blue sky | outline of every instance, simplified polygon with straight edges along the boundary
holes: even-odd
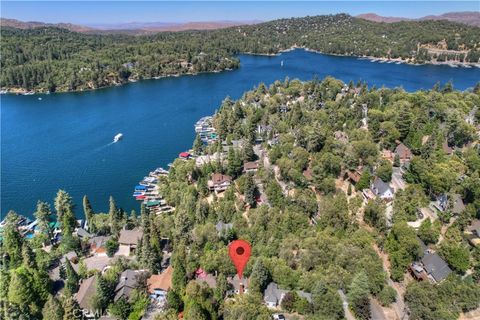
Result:
[[[303,2],[283,1],[265,1],[261,2],[253,1],[211,1],[207,2],[199,1],[135,1],[49,1],[5,1],[1,0],[1,16],[5,18],[13,18],[25,21],[60,22],[66,22],[89,25],[99,23],[105,24],[127,22],[175,22],[232,20],[236,21],[253,20],[269,20],[288,17],[299,17],[308,15],[329,14],[344,12],[354,15],[371,12],[386,16],[398,16],[414,18],[432,14],[439,14],[451,11],[480,11],[480,1],[307,1]]]

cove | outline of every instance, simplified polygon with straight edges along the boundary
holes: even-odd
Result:
[[[480,80],[480,69],[427,65],[417,66],[402,64],[372,62],[368,60],[319,54],[298,49],[275,56],[262,56],[240,55],[241,67],[233,71],[140,81],[123,86],[87,92],[24,96],[1,95],[1,209],[2,219],[10,209],[31,218],[38,200],[48,201],[53,206],[53,199],[60,188],[68,191],[77,205],[76,212],[77,219],[83,217],[82,196],[87,194],[96,212],[108,212],[108,197],[112,195],[119,206],[128,211],[132,209],[139,211],[139,205],[132,196],[134,186],[150,171],[160,166],[166,167],[179,153],[191,147],[195,136],[193,125],[200,117],[213,114],[226,95],[236,99],[260,82],[268,84],[285,78],[307,80],[317,77],[321,79],[328,75],[345,81],[366,81],[369,86],[403,87],[407,91],[432,88],[437,81],[444,83],[451,80],[455,88],[462,90],[472,87]],[[124,133],[123,141],[115,144],[109,144],[118,132]]]

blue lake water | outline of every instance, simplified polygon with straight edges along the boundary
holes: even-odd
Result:
[[[260,82],[270,83],[286,77],[309,80],[316,76],[320,78],[331,75],[346,82],[361,80],[371,85],[394,87],[400,86],[409,91],[431,88],[438,80],[442,83],[452,80],[455,88],[463,90],[474,86],[480,79],[480,69],[425,65],[420,66],[388,64],[348,57],[341,57],[318,54],[301,50],[296,50],[272,57],[240,55],[241,67],[234,71],[150,80],[90,92],[24,96],[1,95],[1,212],[3,217],[10,209],[31,217],[38,199],[52,203],[58,188],[64,189],[72,195],[77,206],[76,214],[79,218],[83,216],[81,205],[83,195],[87,194],[96,212],[108,211],[108,198],[111,194],[124,210],[139,209],[139,205],[132,196],[134,186],[150,171],[159,166],[166,167],[179,153],[191,147],[195,135],[193,125],[200,117],[214,113],[225,97],[239,98],[244,91],[251,89]],[[124,139],[119,143],[111,144],[114,135],[120,132],[124,133]],[[279,67],[283,59],[284,67]]]

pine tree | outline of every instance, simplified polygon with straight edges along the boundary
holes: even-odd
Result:
[[[63,320],[67,320],[78,319],[80,315],[82,315],[81,309],[76,300],[73,296],[67,296],[64,300],[63,305],[63,309],[64,311],[63,316]]]
[[[74,249],[76,244],[73,238],[72,234],[75,228],[76,224],[76,220],[73,212],[69,209],[65,211],[64,212],[62,216],[62,223],[61,227],[62,233],[62,242],[61,244],[63,248],[64,252]]]
[[[118,223],[118,210],[116,206],[115,202],[112,196],[110,196],[109,201],[109,218],[111,230],[112,235],[113,234],[117,234],[119,230],[117,229],[119,228]]]
[[[63,214],[64,214],[68,211],[69,211],[73,212],[74,208],[73,202],[71,196],[65,191],[60,189],[57,193],[54,204],[57,216],[57,221],[61,223],[63,222]]]
[[[243,157],[244,161],[251,161],[255,160],[255,155],[252,144],[250,141],[247,141],[244,146],[243,149]]]
[[[194,154],[198,155],[202,154],[204,146],[202,141],[200,137],[201,136],[197,134],[196,138],[195,138],[193,146],[193,150]]]
[[[116,281],[110,281],[103,276],[98,276],[97,280],[96,293],[96,299],[95,304],[97,309],[104,310],[108,307],[109,303],[113,301],[115,294]]]
[[[148,233],[149,232],[150,220],[149,211],[146,207],[144,203],[142,203],[141,206],[141,210],[140,217],[142,229],[144,233]]]
[[[263,262],[262,258],[257,258],[253,267],[252,272],[250,278],[250,290],[254,292],[260,293],[263,292],[269,282],[270,276],[268,269],[265,266]]]
[[[247,174],[245,183],[244,192],[245,198],[245,202],[253,208],[256,204],[255,193],[255,189],[256,189],[252,174]]]
[[[18,229],[18,225],[19,217],[14,211],[9,211],[6,218],[6,223],[3,232],[3,249],[8,255],[10,266],[14,267],[21,263],[22,257],[22,249],[23,239]]]
[[[24,242],[23,245],[22,249],[22,253],[23,263],[25,267],[35,269],[36,267],[35,255],[30,246],[27,242]]]
[[[394,167],[400,167],[401,163],[400,162],[400,158],[398,154],[395,154],[394,159]]]
[[[64,267],[65,269],[65,278],[66,276],[65,282],[65,286],[69,293],[73,295],[73,294],[77,292],[78,288],[79,277],[73,268],[69,260],[67,259],[66,258]]]
[[[52,231],[49,225],[49,221],[51,214],[50,206],[47,202],[38,201],[37,204],[37,208],[35,213],[34,214],[35,217],[38,221],[38,225],[39,231],[43,234],[44,234],[48,235],[49,241],[52,237]]]
[[[91,205],[89,200],[86,195],[84,195],[83,200],[83,208],[85,217],[88,224],[88,231],[90,231],[92,233],[96,233],[96,230],[94,220],[94,212]]]
[[[370,181],[371,177],[368,169],[365,169],[362,174],[356,186],[357,191],[358,190],[362,190],[370,187]]]
[[[45,304],[42,310],[42,315],[43,319],[54,320],[62,320],[64,315],[63,307],[56,297],[52,295],[49,295],[48,299]]]

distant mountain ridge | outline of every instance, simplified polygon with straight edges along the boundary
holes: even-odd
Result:
[[[415,19],[406,18],[402,17],[387,17],[378,15],[374,13],[369,13],[357,15],[356,17],[371,21],[377,22],[381,22],[392,23],[403,21],[426,20],[447,20],[453,22],[461,23],[474,26],[480,27],[480,12],[468,11],[463,12],[451,12],[445,13],[441,15],[429,15],[421,18]]]
[[[34,21],[26,22],[14,19],[0,18],[0,23],[2,27],[11,27],[21,29],[31,29],[45,27],[57,27],[76,32],[87,33],[117,33],[140,34],[159,32],[170,31],[201,30],[209,30],[225,28],[233,26],[254,24],[262,22],[258,20],[246,21],[204,21],[179,23],[161,22],[134,22],[111,24],[93,24],[90,26],[79,25],[68,23],[46,23]]]
[[[14,19],[0,18],[0,25],[3,27],[11,27],[21,29],[31,29],[43,27],[57,27],[65,29],[76,32],[88,32],[93,30],[93,29],[85,26],[68,23],[48,23],[33,21],[26,22]]]

